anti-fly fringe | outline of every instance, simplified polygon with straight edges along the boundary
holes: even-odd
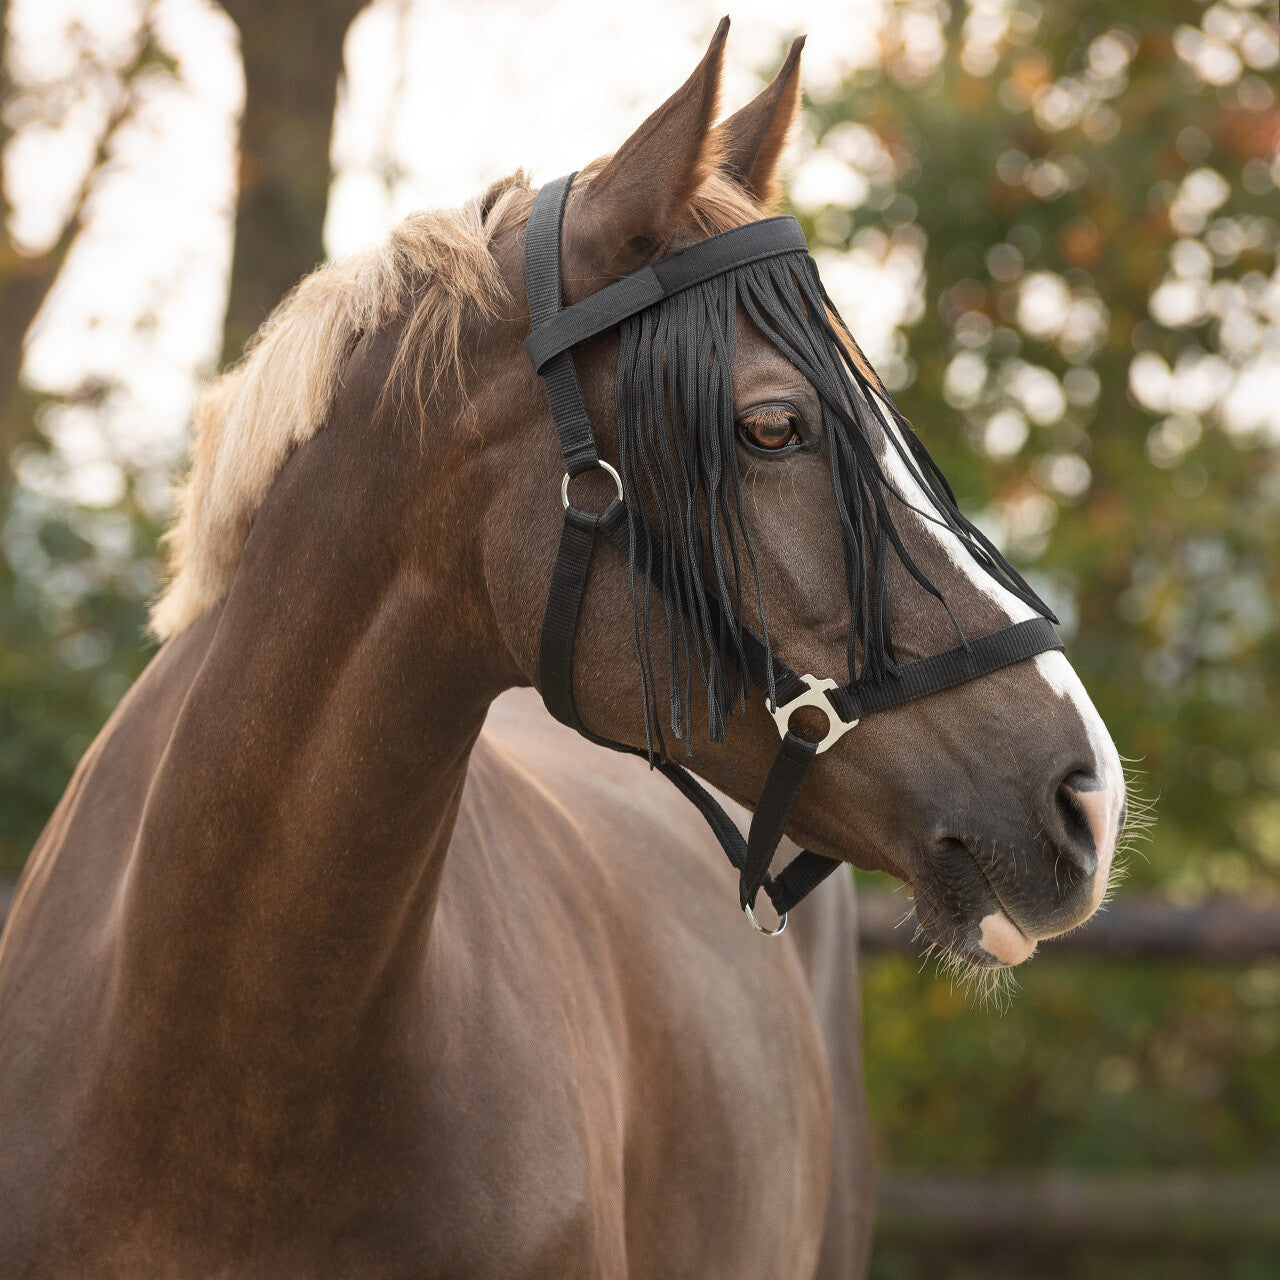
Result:
[[[824,437],[843,540],[845,581],[851,612],[847,657],[849,680],[878,680],[896,675],[888,585],[890,553],[918,586],[945,608],[962,643],[965,637],[944,596],[918,567],[904,544],[893,515],[903,505],[952,531],[984,569],[1027,604],[1056,622],[1048,608],[988,539],[961,513],[949,485],[884,390],[861,370],[809,255],[796,253],[752,263],[670,297],[622,323],[616,393],[621,460],[632,548],[632,596],[650,753],[665,756],[649,622],[653,591],[662,596],[668,642],[669,725],[687,750],[695,679],[705,689],[710,736],[723,741],[729,715],[743,707],[750,687],[743,655],[744,601],[767,649],[769,640],[757,567],[744,517],[733,402],[732,364],[738,306],[761,335],[812,385],[822,406]],[[887,478],[878,451],[893,448],[932,509],[916,508]]]

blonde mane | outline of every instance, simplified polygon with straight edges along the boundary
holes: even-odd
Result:
[[[251,342],[242,360],[207,386],[196,407],[188,477],[178,490],[176,521],[167,535],[169,582],[150,614],[152,631],[163,640],[182,630],[226,596],[236,573],[254,517],[289,454],[316,433],[329,413],[344,362],[361,336],[407,315],[387,385],[405,386],[421,405],[450,378],[457,378],[459,333],[468,307],[493,316],[507,295],[489,243],[508,220],[526,214],[533,197],[526,175],[517,172],[461,208],[414,213],[395,228],[384,243],[315,271],[279,304]],[[760,210],[736,184],[713,172],[701,186],[692,208],[695,225],[708,236],[760,216]],[[604,161],[597,161],[582,174],[586,182]]]

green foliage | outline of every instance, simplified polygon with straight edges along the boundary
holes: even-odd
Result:
[[[1261,66],[1270,56],[1252,7],[1179,2],[1012,4],[1004,31],[991,5],[949,11],[931,2],[897,4],[884,70],[863,74],[809,105],[809,121],[825,164],[842,156],[866,188],[866,201],[852,213],[813,200],[800,211],[816,244],[873,257],[920,257],[924,303],[901,331],[885,377],[963,497],[1064,609],[1073,659],[1125,755],[1137,761],[1142,789],[1159,798],[1159,831],[1150,864],[1133,867],[1136,877],[1185,893],[1276,886],[1280,865],[1280,644],[1275,602],[1280,595],[1280,428],[1280,277],[1276,277],[1280,120],[1274,81],[1243,68],[1237,47]]]
[[[1249,69],[1272,58],[1251,5],[1082,0],[966,6],[899,0],[880,69],[859,74],[807,106],[815,146],[798,173],[792,196],[813,242],[844,260],[916,265],[918,280],[881,367],[894,394],[972,510],[1047,594],[1067,622],[1071,657],[1158,812],[1153,844],[1129,870],[1136,881],[1183,897],[1211,891],[1274,892],[1280,872],[1280,448],[1279,112],[1273,66]],[[866,1066],[880,1162],[896,1169],[1220,1170],[1280,1168],[1280,971],[1047,959],[1027,965],[1006,1013],[977,1005],[927,965],[889,956],[866,967]],[[1118,1256],[1109,1250],[943,1249],[888,1240],[876,1248],[876,1277],[1249,1277],[1274,1274],[1256,1251]],[[830,201],[806,170],[823,165]],[[844,307],[857,328],[858,296]]]
[[[141,670],[150,653],[144,637],[146,599],[154,583],[153,557],[157,528],[143,515],[130,486],[122,502],[111,508],[82,508],[59,498],[48,486],[31,487],[11,480],[4,495],[0,567],[0,877],[14,878],[92,739]],[[29,448],[19,472],[48,474],[45,456]]]
[[[947,980],[905,958],[891,957],[870,964],[865,985],[868,1083],[876,1103],[879,1154],[886,1164],[952,1168],[1056,1168],[1119,1172],[1186,1168],[1230,1170],[1267,1166],[1280,1169],[1280,1101],[1274,1084],[1280,1063],[1280,964],[1268,962],[1241,969],[1185,965],[1152,969],[1127,963],[1056,959],[1029,965],[1020,974],[1020,988],[1003,1014],[979,1006]]]

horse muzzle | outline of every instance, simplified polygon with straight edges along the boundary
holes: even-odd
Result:
[[[910,874],[920,927],[931,942],[982,968],[1017,965],[1032,956],[1038,941],[1072,929],[1091,917],[1105,895],[1118,834],[1104,816],[1115,808],[1088,776],[1075,772],[1062,780],[1047,812],[1030,813],[1024,831],[1009,829],[1012,825],[973,821],[940,833]]]

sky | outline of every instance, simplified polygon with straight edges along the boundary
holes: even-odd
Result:
[[[159,39],[177,63],[176,75],[158,73],[139,84],[131,118],[90,198],[88,222],[29,340],[25,375],[37,387],[62,394],[99,382],[115,386],[103,405],[58,405],[44,424],[57,449],[55,466],[30,458],[23,478],[90,505],[111,505],[123,490],[123,467],[144,472],[143,498],[163,511],[168,473],[181,456],[196,390],[218,354],[231,251],[236,122],[244,93],[234,24],[208,0],[156,0]],[[612,149],[689,74],[705,49],[726,0],[647,0],[620,7],[589,0],[376,0],[355,20],[346,41],[346,80],[335,119],[334,171],[325,242],[331,258],[357,251],[414,209],[455,204],[521,165],[542,181]],[[132,56],[142,0],[15,0],[10,9],[12,68],[30,87],[3,176],[19,241],[37,249],[58,235],[104,122],[119,106],[115,70]],[[727,112],[748,99],[774,70],[790,37],[806,31],[805,83],[818,89],[874,59],[884,0],[735,0],[723,102]],[[861,309],[861,338],[873,357],[912,304],[912,263],[887,263],[875,306]],[[828,165],[798,138],[788,163],[799,174],[808,162],[810,198],[821,202],[850,179],[848,168]],[[834,267],[836,291],[862,290],[882,266],[852,259]]]
[[[17,459],[17,472],[30,491],[105,509],[120,499],[126,470],[140,476],[140,497],[161,517],[169,504],[169,478],[181,461],[195,396],[219,352],[231,252],[236,125],[244,94],[235,27],[210,0],[152,0],[159,39],[177,67],[136,81],[127,121],[89,198],[87,224],[29,339],[25,370],[31,384],[62,396],[42,424],[56,451]],[[359,251],[413,209],[455,204],[521,165],[540,182],[613,149],[685,79],[702,54],[727,0],[636,0],[622,7],[591,0],[374,0],[351,25],[333,141],[334,174],[324,237],[331,258]],[[144,0],[11,0],[9,70],[29,91],[8,109],[17,132],[3,157],[15,238],[36,250],[58,236],[107,119],[121,108],[118,68],[133,57]],[[1153,319],[1174,326],[1207,309],[1221,314],[1224,351],[1234,343],[1234,367],[1217,352],[1170,367],[1157,357],[1133,361],[1130,389],[1140,402],[1178,424],[1217,409],[1227,430],[1280,432],[1280,277],[1253,290],[1213,280],[1209,250],[1224,179],[1202,167],[1188,172],[1170,212],[1187,223],[1166,280],[1151,298]],[[820,94],[853,69],[875,62],[887,0],[734,0],[723,103],[726,113],[747,100],[774,71],[791,36],[805,31],[804,78],[809,92]],[[867,233],[844,251],[819,255],[825,282],[855,335],[892,389],[903,363],[901,334],[925,305],[921,245]],[[878,166],[893,164],[871,131],[849,121],[828,134],[820,151],[800,129],[783,164],[793,204],[824,216],[861,205]],[[1254,0],[1219,0],[1205,9],[1201,26],[1175,32],[1177,54],[1210,84],[1230,84],[1248,69],[1276,66],[1275,32],[1251,14]],[[969,0],[961,60],[975,74],[986,74],[1011,19],[1009,0]],[[1028,331],[1086,316],[1058,276],[1035,272],[1022,279],[1019,323]],[[901,22],[909,56],[926,69],[943,48],[936,6],[920,0]],[[1034,106],[1050,130],[1071,124],[1079,77],[1048,87]],[[1026,423],[1008,413],[993,416],[983,445],[997,457],[1021,446]],[[1105,35],[1089,46],[1089,62],[1124,63],[1122,43]],[[960,399],[975,357],[961,351],[947,379]],[[1026,395],[1070,390],[1043,376]],[[97,385],[113,389],[91,401],[74,393]],[[1256,92],[1275,94],[1254,74]],[[1100,67],[1104,89],[1116,72]]]

